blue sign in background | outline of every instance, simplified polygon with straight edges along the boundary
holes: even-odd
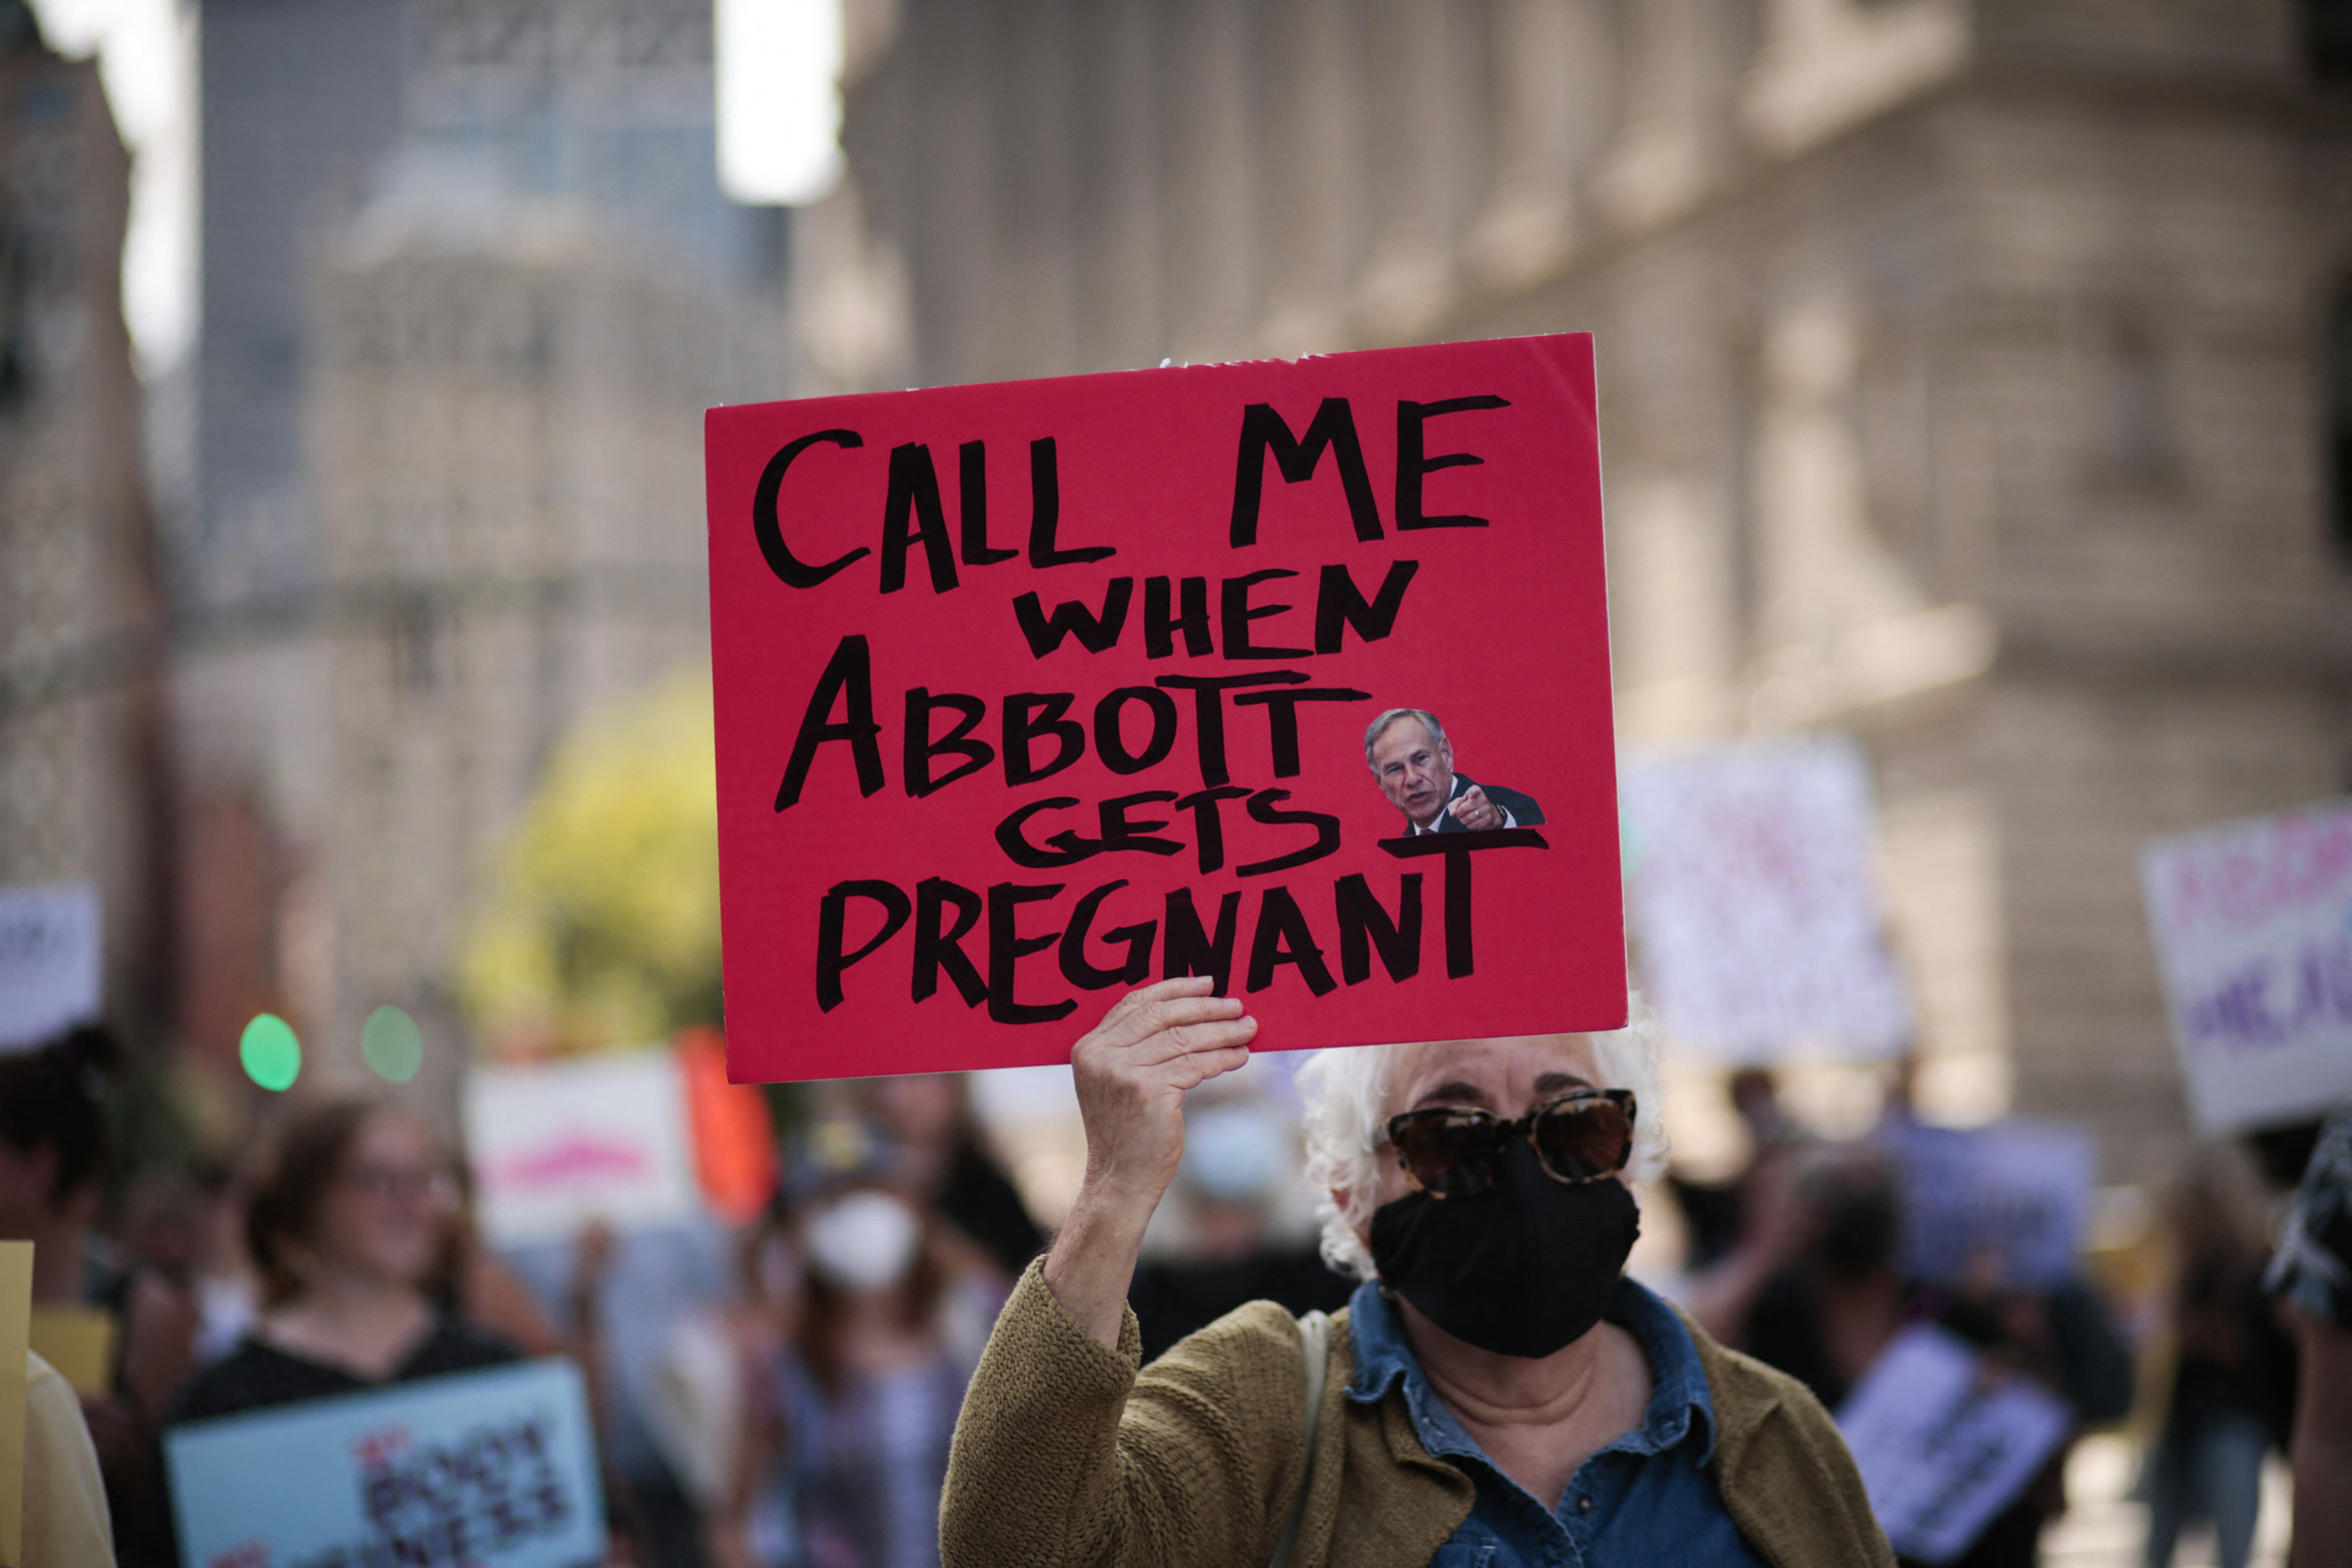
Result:
[[[397,1385],[387,1389],[191,1424],[165,1434],[167,1465],[185,1568],[577,1568],[604,1555],[604,1513],[590,1420],[581,1375],[569,1361],[549,1360]]]

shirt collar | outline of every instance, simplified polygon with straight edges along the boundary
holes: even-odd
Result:
[[[1712,1458],[1716,1425],[1709,1389],[1690,1331],[1675,1311],[1647,1288],[1626,1277],[1604,1317],[1635,1333],[1650,1363],[1654,1387],[1643,1422],[1609,1445],[1609,1449],[1643,1454],[1662,1453],[1690,1437],[1696,1441],[1701,1464]],[[1360,1285],[1349,1301],[1349,1320],[1356,1369],[1346,1396],[1358,1404],[1375,1405],[1393,1388],[1402,1388],[1407,1408],[1425,1448],[1432,1453],[1485,1457],[1431,1386],[1409,1342],[1396,1308],[1374,1279]]]

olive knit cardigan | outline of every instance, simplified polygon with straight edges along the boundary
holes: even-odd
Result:
[[[1470,1514],[1475,1493],[1469,1475],[1424,1451],[1397,1392],[1369,1407],[1345,1398],[1354,1363],[1345,1311],[1336,1315],[1312,1470],[1304,1453],[1306,1375],[1297,1323],[1275,1303],[1252,1302],[1187,1339],[1139,1374],[1139,1336],[1133,1312],[1125,1313],[1117,1352],[1092,1340],[1055,1298],[1033,1263],[1004,1308],[972,1380],[957,1426],[940,1515],[945,1568],[1256,1568],[1269,1560],[1303,1479],[1309,1491],[1290,1568],[1423,1568]],[[1796,1381],[1718,1345],[1691,1324],[1717,1418],[1712,1466],[1726,1509],[1745,1540],[1773,1568],[1892,1568],[1894,1558],[1872,1515],[1853,1460],[1823,1407]]]

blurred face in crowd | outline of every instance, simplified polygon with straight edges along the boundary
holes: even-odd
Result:
[[[1434,740],[1421,721],[1408,717],[1394,721],[1375,739],[1371,750],[1372,767],[1382,792],[1390,802],[1415,822],[1426,823],[1446,805],[1454,788],[1454,768],[1450,743]]]
[[[439,1258],[455,1199],[452,1181],[429,1132],[415,1118],[390,1110],[369,1116],[352,1142],[317,1208],[316,1235],[308,1240],[322,1266],[383,1281],[414,1286],[426,1278]]]
[[[1463,1106],[1485,1110],[1507,1121],[1523,1117],[1540,1104],[1575,1089],[1603,1086],[1589,1037],[1577,1034],[1423,1043],[1398,1047],[1380,1118],[1381,1124],[1403,1111],[1438,1106]],[[1378,1162],[1372,1210],[1402,1197],[1412,1189],[1391,1150],[1384,1148]],[[1368,1215],[1357,1227],[1369,1246],[1370,1224]]]
[[[27,1239],[52,1219],[56,1166],[55,1151],[45,1145],[21,1151],[0,1140],[0,1239]]]
[[[870,1089],[872,1110],[898,1143],[924,1147],[944,1142],[953,1134],[962,1117],[962,1089],[959,1075],[950,1073],[898,1075],[874,1082]]]
[[[922,1220],[900,1194],[877,1187],[860,1187],[823,1201],[805,1216],[802,1236],[810,1270],[835,1289],[853,1297],[872,1297],[894,1290],[906,1279],[922,1248]]]

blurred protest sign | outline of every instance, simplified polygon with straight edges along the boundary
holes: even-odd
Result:
[[[23,1496],[28,1379],[28,1327],[34,1244],[28,1241],[0,1241],[0,1563],[22,1563]]]
[[[0,889],[0,1051],[30,1047],[76,1024],[96,1019],[100,1011],[101,954],[101,907],[95,889],[86,884],[24,885]]]
[[[623,1228],[681,1222],[698,1211],[684,1078],[677,1058],[667,1050],[655,1049],[516,1066],[479,1066],[467,1077],[464,1113],[480,1223],[487,1239],[500,1247],[574,1237],[588,1221],[599,1219]]]
[[[715,1029],[697,1028],[684,1032],[675,1047],[685,1084],[698,1182],[712,1209],[730,1223],[743,1224],[757,1216],[775,1191],[779,1173],[773,1122],[763,1097],[758,1089],[729,1082],[723,1038]]]
[[[189,1424],[166,1431],[164,1447],[183,1562],[192,1568],[291,1568],[321,1563],[398,1563],[406,1568],[572,1568],[604,1559],[604,1512],[583,1383],[569,1362],[546,1360]]]
[[[89,1398],[102,1398],[112,1390],[118,1328],[114,1314],[101,1307],[80,1305],[43,1305],[31,1310],[28,1329],[30,1348],[50,1364],[79,1395]]]
[[[1874,1512],[1896,1553],[1927,1563],[1948,1563],[1966,1551],[1999,1512],[2022,1491],[2063,1439],[2072,1422],[2066,1405],[2037,1383],[2019,1374],[1989,1384],[1982,1376],[1979,1352],[1934,1324],[1918,1324],[1898,1335],[1853,1390],[1837,1414],[1838,1424],[1854,1458]]]
[[[712,409],[706,428],[722,910],[730,1069],[738,1079],[801,1079],[1056,1062],[1120,990],[1167,975],[1208,974],[1260,1018],[1259,1049],[1621,1026],[1625,996],[1591,342],[1580,334]],[[1369,721],[1405,707],[1436,713],[1443,739],[1414,720],[1385,784],[1366,766]]]
[[[1915,1020],[1904,981],[1884,942],[1874,872],[1874,830],[1866,762],[1849,742],[1825,742],[1725,748],[1629,761],[1622,797],[1632,850],[1627,896],[1644,985],[1671,1037],[1729,1063],[1769,1062],[1807,1046],[1864,1058],[1892,1056],[1909,1040]]]
[[[2340,801],[2151,842],[2142,852],[2142,880],[2194,1122],[2200,1133],[2210,1137],[2315,1115],[2352,1094],[2352,801]]]
[[[1932,1283],[1958,1285],[1987,1266],[2003,1287],[2045,1289],[2076,1275],[2096,1178],[2096,1149],[2088,1131],[2060,1123],[2018,1119],[1976,1129],[1959,1130],[1900,1123],[1879,1135],[1902,1171],[1905,1188],[1904,1269],[1909,1277]]]

